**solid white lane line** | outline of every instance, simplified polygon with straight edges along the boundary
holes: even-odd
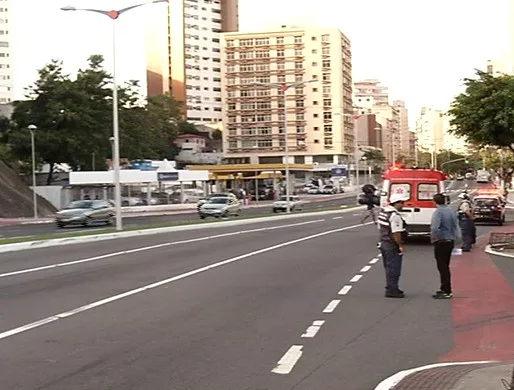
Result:
[[[243,234],[247,234],[264,231],[280,229],[317,223],[324,222],[325,218],[318,220],[304,222],[254,229],[208,236],[173,242],[171,242],[122,251],[110,253],[106,254],[78,260],[54,264],[4,273],[0,274],[0,278],[2,278],[41,271],[47,270],[60,267],[72,266],[78,264],[92,262],[109,258],[146,251],[154,250],[160,248],[209,240],[226,237]]]
[[[344,295],[348,294],[348,293],[352,288],[352,286],[350,285],[346,285],[337,293],[340,295]]]
[[[72,310],[68,311],[13,329],[0,333],[0,340],[25,331],[36,328],[59,319],[72,316],[77,314],[134,295],[183,279],[217,268],[251,257],[264,253],[272,251],[289,246],[328,235],[360,227],[364,226],[360,224],[340,228],[315,234],[292,240],[234,257],[215,263],[172,277],[116,295],[85,305]],[[265,230],[270,228],[263,228]]]
[[[371,268],[371,266],[367,265],[368,266],[364,266],[360,271],[360,272],[364,273],[370,270]]]
[[[358,275],[360,274],[356,275],[349,281],[352,282],[358,282],[362,277],[362,275]]]
[[[373,264],[374,264],[378,262],[379,260],[379,258],[374,258],[368,263]]]
[[[325,322],[324,320],[315,320],[312,325],[308,327],[306,331],[300,336],[303,338],[313,338],[318,333],[322,326]]]
[[[302,345],[293,345],[283,356],[279,361],[275,367],[271,371],[277,374],[289,374],[292,370],[304,352],[302,351],[303,347]]]
[[[341,301],[339,300],[332,300],[325,308],[323,311],[323,313],[332,313],[337,307]]]

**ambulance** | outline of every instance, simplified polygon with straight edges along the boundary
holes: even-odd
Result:
[[[392,194],[399,194],[406,195],[410,198],[405,203],[401,214],[407,224],[407,233],[410,235],[426,235],[430,234],[430,227],[431,219],[436,207],[433,201],[433,196],[438,193],[445,193],[445,181],[447,177],[444,173],[434,169],[406,169],[398,167],[392,167],[382,175],[383,183],[380,200],[380,207],[388,206],[389,198]],[[445,195],[448,203],[450,198]]]

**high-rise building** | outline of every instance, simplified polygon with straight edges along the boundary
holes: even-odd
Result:
[[[222,75],[223,83],[223,122],[226,124],[223,133],[225,159],[232,162],[261,163],[283,163],[286,138],[290,157],[289,162],[310,164],[315,163],[336,164],[345,163],[352,159],[354,150],[354,124],[352,103],[351,48],[349,39],[337,29],[308,29],[284,27],[275,31],[248,33],[226,33],[223,37]],[[284,103],[286,99],[288,129],[284,130]],[[296,84],[284,92],[279,86]]]
[[[428,106],[426,107],[422,107],[416,122],[416,131],[418,147],[429,152],[437,152],[444,149],[444,115],[443,111]]]
[[[460,154],[466,155],[469,151],[468,142],[463,138],[451,133],[450,131],[452,127],[450,123],[451,119],[447,114],[443,118],[443,130],[444,150],[450,150],[455,153]]]
[[[404,101],[398,100],[393,101],[393,106],[398,110],[399,118],[399,149],[402,154],[410,154],[409,149],[410,151],[410,137],[409,126],[408,109],[407,109]]]
[[[380,81],[375,79],[368,79],[354,83],[353,98],[355,107],[359,110],[368,110],[375,106],[381,106],[389,104],[388,88],[381,85]],[[363,114],[367,112],[360,112]]]
[[[377,122],[382,126],[382,151],[388,164],[392,164],[395,162],[401,151],[400,124],[400,116],[397,108],[389,105],[379,105],[372,107],[372,113],[375,114]]]
[[[146,29],[147,87],[148,96],[168,93],[183,104],[183,113],[188,120],[209,123],[221,121],[221,32],[238,31],[238,0],[169,0],[166,14],[162,12],[162,8],[158,7],[147,12],[154,12]]]
[[[12,54],[10,28],[11,21],[9,17],[10,4],[10,0],[0,0],[0,104],[4,104],[12,102],[14,93],[13,88],[13,77]]]

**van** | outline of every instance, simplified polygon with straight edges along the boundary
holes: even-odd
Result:
[[[407,224],[407,233],[410,235],[429,235],[431,219],[436,207],[433,201],[433,196],[438,193],[445,193],[445,185],[446,175],[442,172],[432,169],[406,169],[394,167],[382,174],[383,184],[380,201],[380,206],[385,208],[389,203],[389,198],[392,194],[397,193],[410,197],[405,203],[401,214]]]

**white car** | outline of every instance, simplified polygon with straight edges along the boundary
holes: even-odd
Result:
[[[281,196],[278,201],[274,202],[273,205],[273,213],[277,213],[281,211],[286,212],[287,210],[287,196]],[[290,211],[301,210],[303,210],[304,203],[303,202],[298,196],[289,196],[289,203]]]

